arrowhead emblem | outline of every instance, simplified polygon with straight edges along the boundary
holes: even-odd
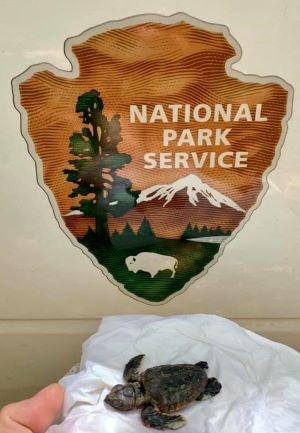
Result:
[[[37,167],[38,182],[48,195],[59,224],[75,246],[79,247],[107,277],[114,284],[127,294],[138,300],[153,304],[163,303],[182,292],[207,272],[259,205],[268,186],[267,175],[276,165],[287,130],[287,123],[291,113],[293,92],[291,86],[278,77],[262,77],[242,74],[231,66],[241,58],[241,48],[225,26],[206,23],[182,13],[171,16],[145,15],[100,25],[66,41],[65,52],[73,67],[71,72],[60,70],[48,64],[35,65],[13,80],[14,103],[21,115],[21,129]]]

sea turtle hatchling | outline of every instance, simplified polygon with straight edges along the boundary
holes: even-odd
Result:
[[[143,421],[146,426],[162,430],[165,429],[171,429],[175,430],[184,426],[186,422],[185,418],[177,414],[169,415],[185,407],[193,401],[199,401],[208,396],[214,396],[220,392],[222,386],[216,378],[208,378],[205,370],[209,368],[207,362],[203,361],[194,364],[160,365],[140,372],[140,367],[144,355],[138,355],[131,359],[125,366],[123,377],[128,384],[124,385],[119,384],[113,387],[110,392],[105,398],[105,402],[114,408],[120,411],[127,411],[136,408],[142,408],[141,416]]]

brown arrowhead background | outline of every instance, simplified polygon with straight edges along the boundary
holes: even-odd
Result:
[[[236,54],[234,49],[222,34],[201,29],[185,22],[170,25],[154,23],[147,23],[110,31],[91,37],[83,43],[72,47],[80,66],[80,76],[74,79],[61,78],[49,71],[38,72],[20,85],[21,103],[28,113],[28,132],[34,143],[36,152],[42,161],[45,184],[52,190],[62,215],[66,215],[79,200],[68,198],[73,186],[66,179],[63,170],[69,167],[69,138],[74,131],[80,131],[83,126],[75,111],[78,96],[94,88],[100,91],[105,105],[104,113],[108,118],[117,113],[121,115],[122,135],[123,139],[118,151],[131,154],[132,162],[125,167],[122,174],[133,182],[133,189],[141,190],[155,184],[170,183],[190,173],[196,174],[206,183],[232,199],[247,211],[254,205],[263,187],[262,175],[272,163],[282,131],[282,120],[287,110],[287,91],[277,83],[262,84],[254,82],[244,82],[228,75],[225,69],[225,62]],[[212,128],[233,128],[229,137],[232,151],[249,151],[248,167],[243,169],[204,168],[200,171],[194,168],[173,170],[144,170],[143,154],[147,152],[207,151],[207,148],[162,148],[162,132],[165,127],[180,131],[187,127],[194,131],[201,127]],[[172,237],[180,236],[188,222],[213,226],[221,225],[227,229],[234,229],[245,215],[224,207],[213,212],[202,201],[202,206],[194,207],[188,204],[184,196],[180,196],[164,209],[159,201],[139,205],[120,219],[111,217],[109,227],[121,229],[128,220],[135,229],[146,214],[157,236]],[[150,108],[157,104],[176,104],[233,104],[233,112],[242,103],[248,103],[253,114],[256,103],[263,103],[263,115],[268,117],[268,122],[244,122],[220,123],[209,122],[204,125],[195,122],[170,124],[129,124],[129,104],[147,104]],[[78,217],[65,217],[66,224],[76,237],[83,235],[89,225],[93,225],[93,219]],[[219,152],[225,151],[224,145],[210,149]]]

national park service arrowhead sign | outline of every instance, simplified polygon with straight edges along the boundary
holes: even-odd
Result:
[[[276,165],[287,129],[287,122],[291,114],[292,88],[279,77],[244,75],[231,67],[241,58],[241,49],[225,26],[209,24],[183,14],[167,17],[152,15],[139,16],[98,26],[66,41],[65,52],[72,65],[72,72],[62,71],[48,64],[35,65],[13,80],[14,102],[21,115],[23,133],[36,164],[39,183],[47,193],[60,226],[76,246],[80,247],[115,285],[134,298],[152,303],[162,303],[186,289],[191,282],[201,277],[223,252],[225,245],[235,236],[259,205],[267,188],[267,175]]]

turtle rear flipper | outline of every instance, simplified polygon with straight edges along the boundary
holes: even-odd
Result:
[[[207,385],[204,391],[204,395],[213,396],[217,395],[221,390],[222,386],[220,382],[215,378],[214,377],[208,379]]]
[[[149,427],[155,428],[160,430],[169,429],[175,430],[180,428],[184,426],[186,422],[185,418],[180,415],[170,415],[160,412],[151,405],[147,405],[142,411],[142,419],[145,425]]]
[[[214,377],[208,379],[206,387],[199,395],[196,399],[196,401],[203,401],[208,399],[218,394],[221,390],[222,386],[220,382],[215,378]]]
[[[123,375],[124,379],[128,382],[138,382],[140,377],[140,369],[142,361],[145,355],[141,354],[134,357],[126,364]]]
[[[196,362],[195,366],[198,366],[202,368],[203,369],[208,369],[209,367],[208,368],[208,363],[205,361],[201,361],[197,363]]]

